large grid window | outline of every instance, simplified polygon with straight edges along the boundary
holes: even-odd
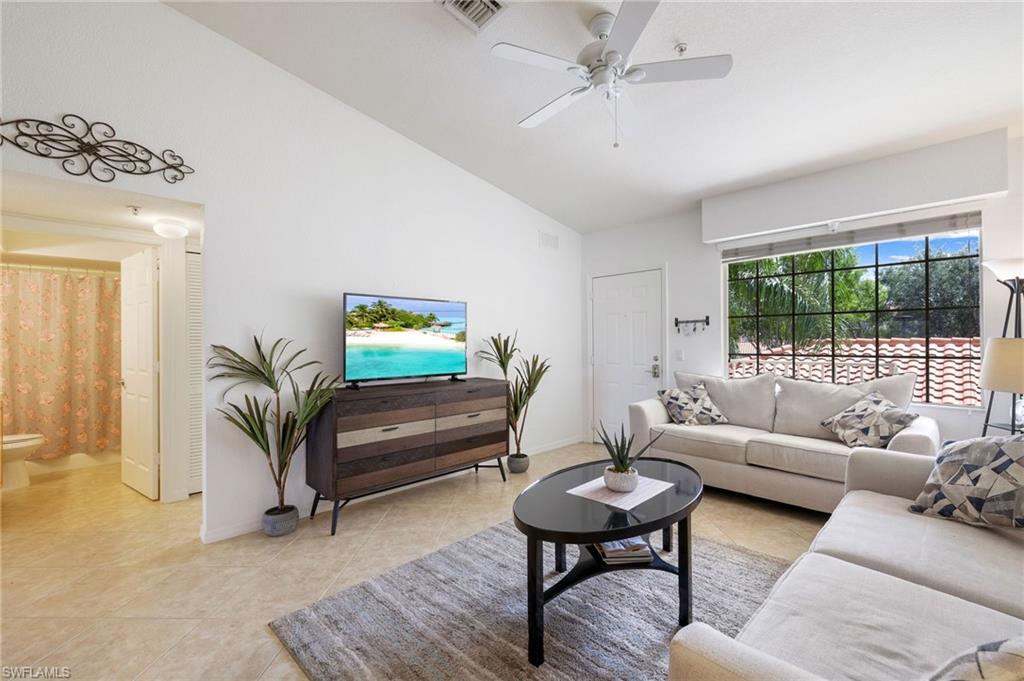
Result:
[[[854,383],[885,375],[916,372],[915,401],[959,405],[980,405],[979,234],[975,229],[924,237],[876,243],[728,264],[729,375],[739,377],[765,373],[839,383]]]

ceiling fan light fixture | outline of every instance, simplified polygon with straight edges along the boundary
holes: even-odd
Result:
[[[188,236],[189,231],[187,226],[184,221],[173,219],[160,219],[153,224],[153,231],[158,235],[167,239],[178,239]]]

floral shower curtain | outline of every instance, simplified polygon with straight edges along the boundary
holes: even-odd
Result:
[[[4,267],[0,291],[0,358],[2,366],[3,433],[42,433],[46,442],[33,458],[54,459],[74,453],[93,453],[120,449],[121,392],[120,387],[120,277],[114,274]]]

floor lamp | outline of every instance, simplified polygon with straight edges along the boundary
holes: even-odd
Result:
[[[981,387],[990,391],[982,435],[986,435],[990,427],[1015,434],[1019,427],[1024,431],[1024,423],[1018,423],[1016,411],[1018,394],[1024,393],[1024,367],[1020,362],[1022,344],[1022,307],[1024,303],[1024,258],[987,260],[982,264],[993,273],[998,281],[1009,290],[1009,295],[1001,338],[989,339],[982,365]],[[1008,392],[1011,396],[1011,411],[1009,423],[992,422],[991,415],[996,392]]]

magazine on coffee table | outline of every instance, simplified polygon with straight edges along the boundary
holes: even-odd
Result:
[[[656,479],[639,476],[637,488],[631,492],[616,492],[609,489],[605,486],[603,477],[595,479],[568,490],[567,493],[572,494],[624,510],[629,510],[672,487],[673,483]]]

